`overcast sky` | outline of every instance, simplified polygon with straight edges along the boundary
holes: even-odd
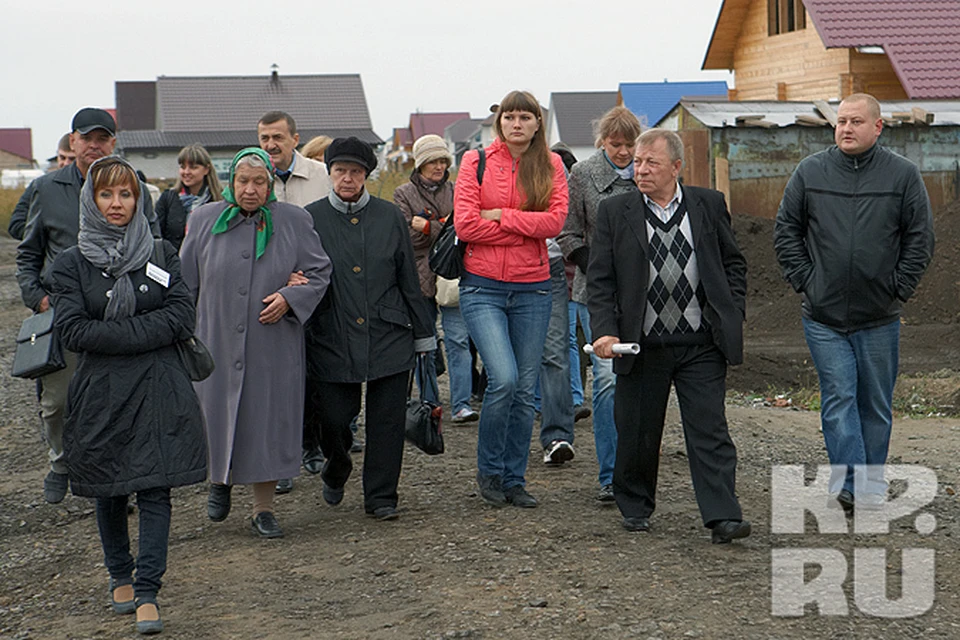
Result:
[[[727,73],[700,69],[722,0],[566,1],[528,0],[511,4],[493,1],[347,0],[296,1],[106,0],[94,4],[57,0],[0,0],[0,77],[4,89],[0,104],[0,127],[32,127],[34,156],[41,160],[53,154],[58,137],[68,130],[73,113],[83,106],[114,107],[114,81],[152,80],[161,75],[267,75],[275,62],[281,74],[360,73],[375,130],[384,140],[415,111],[469,111],[473,117],[485,117],[488,107],[514,88],[530,90],[546,106],[553,91],[613,91],[620,82],[712,80],[731,80]]]

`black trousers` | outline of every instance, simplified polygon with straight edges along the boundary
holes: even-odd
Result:
[[[713,345],[643,348],[629,375],[618,375],[615,396],[615,420],[618,432],[617,450],[613,481],[615,499],[624,517],[648,517],[654,512],[661,440],[671,383],[676,387],[694,491],[704,524],[709,527],[721,520],[739,520],[743,518],[735,492],[736,448],[730,437],[725,416],[725,390],[726,362],[721,352]]]
[[[396,507],[398,500],[397,488],[401,470],[405,433],[405,424],[408,372],[399,373],[366,382],[365,440],[363,470],[364,507],[367,514],[382,506]],[[326,459],[321,475],[324,482],[334,488],[343,487],[352,471],[353,465],[349,449],[352,443],[350,424],[361,408],[361,383],[313,382],[310,393],[320,400],[313,404],[320,428],[320,446]]]

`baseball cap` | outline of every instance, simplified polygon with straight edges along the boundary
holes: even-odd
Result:
[[[106,111],[102,109],[87,107],[77,112],[72,121],[72,131],[82,134],[86,134],[96,129],[100,128],[105,130],[112,136],[116,136],[116,124],[113,117]]]

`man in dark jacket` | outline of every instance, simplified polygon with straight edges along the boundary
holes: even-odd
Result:
[[[74,116],[70,137],[71,148],[76,155],[75,163],[43,176],[34,181],[25,231],[17,256],[17,277],[24,305],[39,314],[50,308],[49,293],[51,286],[49,274],[55,259],[63,250],[76,245],[79,228],[79,202],[80,190],[90,165],[98,159],[111,154],[115,145],[116,126],[113,117],[103,109],[83,108]],[[44,481],[44,498],[51,503],[63,501],[68,487],[66,468],[63,461],[62,432],[67,388],[76,366],[76,355],[65,350],[66,368],[41,378],[40,406],[45,439],[50,447],[49,457],[51,469]],[[160,235],[150,198],[144,200],[144,210],[155,236]]]
[[[840,103],[835,134],[836,146],[803,159],[788,183],[776,217],[774,244],[784,277],[802,297],[803,330],[819,377],[821,396],[821,423],[832,470],[829,491],[846,511],[852,511],[855,502],[864,509],[883,505],[887,487],[883,477],[892,425],[892,396],[897,374],[901,304],[913,294],[933,254],[934,237],[930,202],[918,168],[910,161],[876,144],[883,127],[879,103],[869,94],[853,94]]]
[[[660,444],[671,383],[676,387],[694,489],[704,525],[710,529],[713,543],[728,543],[751,534],[750,522],[744,521],[735,491],[736,448],[729,434],[725,414],[725,383],[727,364],[742,363],[742,325],[745,314],[746,264],[735,239],[723,195],[710,189],[679,186],[678,178],[683,162],[683,142],[675,132],[652,128],[639,136],[633,164],[638,190],[603,200],[599,206],[587,274],[588,306],[596,356],[613,359],[616,343],[640,343],[640,354],[619,356],[612,365],[617,377],[614,407],[618,438],[613,480],[614,496],[627,531],[647,531],[655,503]]]
[[[364,182],[378,162],[370,145],[353,137],[335,139],[325,152],[334,190],[328,196],[307,206],[317,232],[327,248],[334,267],[330,285],[306,327],[307,397],[304,420],[319,428],[321,445],[326,461],[322,472],[324,500],[331,505],[340,504],[352,466],[350,421],[361,409],[361,383],[366,382],[366,445],[364,449],[363,482],[365,512],[381,521],[397,519],[398,484],[402,461],[408,379],[417,355],[436,349],[433,323],[421,292],[408,225],[398,206],[368,194]]]
[[[28,185],[14,209],[8,227],[8,233],[17,240],[23,239],[30,203],[34,189],[35,181]],[[73,163],[76,157],[70,147],[70,133],[63,135],[59,142],[56,158],[57,162],[57,170]]]

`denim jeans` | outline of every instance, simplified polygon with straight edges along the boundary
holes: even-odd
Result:
[[[835,468],[831,476],[829,490],[834,495],[844,488],[855,494],[885,494],[886,488],[881,466],[886,462],[892,426],[892,397],[898,371],[900,323],[895,321],[883,326],[842,334],[820,323],[804,318],[803,323],[805,337],[818,373],[821,395],[821,418],[824,438],[830,462]]]
[[[160,487],[136,492],[139,520],[139,547],[136,563],[131,555],[128,529],[127,496],[97,497],[96,502],[96,515],[104,556],[104,562],[110,576],[116,585],[133,584],[136,599],[155,603],[166,568],[171,513],[170,488]],[[132,579],[136,568],[136,579]]]
[[[439,404],[439,390],[436,371],[436,362],[433,353],[426,359],[426,375],[421,377],[419,369],[415,369],[415,379],[422,399]],[[435,328],[437,317],[437,305],[435,299],[424,297],[424,302],[429,310],[432,322]]]
[[[574,406],[581,406],[584,402],[584,393],[580,370],[580,350],[577,338],[577,333],[578,303],[571,301],[568,304],[569,337],[569,363],[571,382],[571,389]]]
[[[470,338],[461,311],[459,307],[440,307],[441,321],[443,329],[444,347],[446,351],[450,390],[451,416],[463,409],[470,409],[470,400],[472,385],[472,363],[469,345]]]
[[[563,440],[572,444],[574,440],[574,421],[573,402],[570,381],[570,363],[568,347],[568,292],[563,260],[559,258],[550,261],[552,302],[548,328],[539,373],[538,387],[542,393],[540,443],[545,448],[555,440]]]
[[[488,378],[479,424],[477,453],[479,474],[483,476],[500,476],[503,490],[518,485],[524,486],[534,418],[533,391],[539,371],[550,315],[551,297],[548,289],[532,291],[511,291],[482,287],[460,285],[460,308],[470,334],[484,363]]]
[[[592,397],[594,438],[599,467],[598,482],[602,486],[612,483],[617,444],[617,431],[614,418],[614,402],[616,379],[612,366],[612,360],[605,360],[591,354],[593,380]],[[580,320],[587,343],[592,343],[589,312],[587,306],[581,303],[571,302],[571,307],[576,309],[576,313]]]

